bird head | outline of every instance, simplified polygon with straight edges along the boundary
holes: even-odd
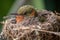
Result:
[[[30,17],[35,16],[33,17],[37,16],[37,13],[33,6],[29,5],[25,5],[25,6],[20,7],[17,12],[18,14],[25,15]]]

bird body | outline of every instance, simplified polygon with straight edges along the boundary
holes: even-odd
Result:
[[[21,22],[24,18],[24,17],[28,16],[26,17],[36,17],[37,16],[37,12],[34,8],[34,7],[30,5],[27,5],[20,7],[17,12],[18,15],[16,15],[16,20],[17,22]]]

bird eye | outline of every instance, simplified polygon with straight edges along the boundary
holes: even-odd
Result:
[[[29,12],[25,12],[24,14],[25,16],[29,16],[31,14]]]
[[[25,12],[24,15],[27,15],[27,12]]]

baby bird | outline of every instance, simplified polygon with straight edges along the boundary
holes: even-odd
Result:
[[[16,15],[16,22],[18,23],[22,21],[23,21],[25,16],[30,17],[36,17],[37,16],[37,12],[34,8],[34,7],[30,5],[26,5],[21,7],[20,7],[17,12],[18,15]]]

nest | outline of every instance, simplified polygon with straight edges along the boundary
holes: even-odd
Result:
[[[0,39],[3,40],[60,40],[59,28],[59,24],[56,19],[56,17],[53,12],[48,11],[44,10],[45,11],[39,11],[38,13],[38,17],[34,18],[35,17],[30,18],[26,17],[24,21],[20,23],[15,23],[14,19],[15,21],[15,18],[6,19],[4,24],[3,27],[2,31],[0,35]],[[40,17],[44,17],[41,15],[44,15],[47,17],[45,21],[43,22],[41,22]],[[45,15],[46,13],[48,15]],[[13,20],[13,21],[12,22],[12,20]]]

